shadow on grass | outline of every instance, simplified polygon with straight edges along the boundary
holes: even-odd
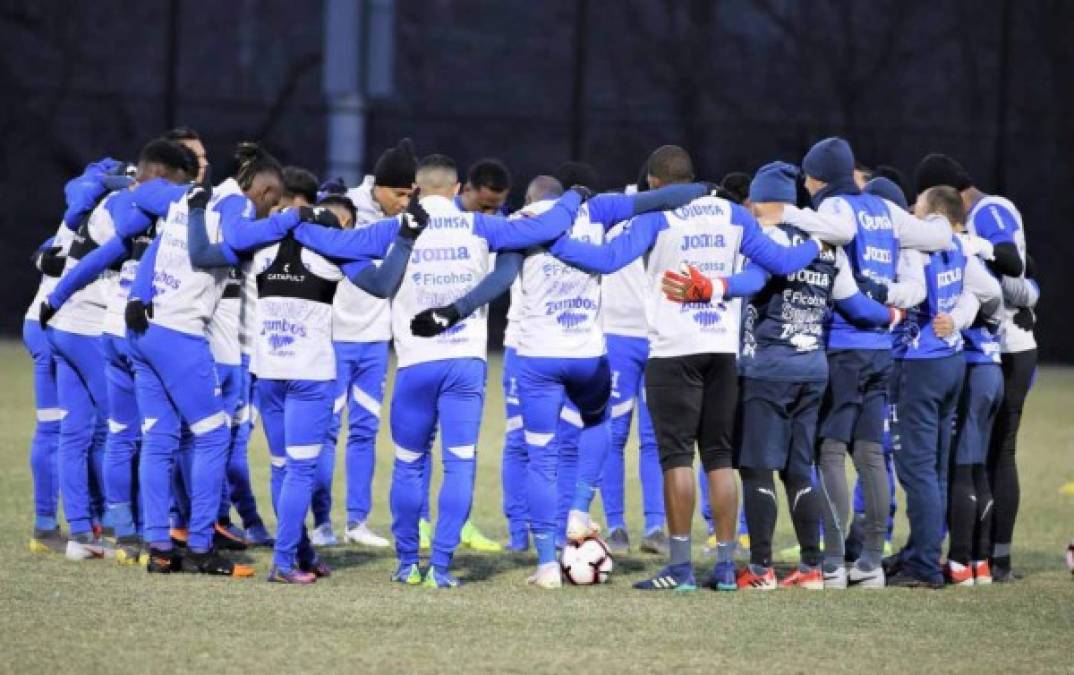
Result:
[[[394,560],[394,549],[390,547],[379,549],[357,548],[340,546],[323,548],[318,549],[318,555],[333,569],[355,568],[385,560]]]

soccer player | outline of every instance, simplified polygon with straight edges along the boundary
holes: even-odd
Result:
[[[1016,458],[1017,434],[1026,397],[1035,371],[1037,359],[1036,342],[1032,331],[1034,320],[1032,309],[1006,306],[999,333],[1004,384],[1004,395],[991,436],[988,460],[988,474],[994,500],[991,569],[994,581],[1003,582],[1015,580],[1011,565],[1011,544],[1020,496]],[[985,194],[975,186],[971,177],[959,163],[946,155],[934,154],[924,158],[914,172],[919,191],[935,185],[948,185],[958,190],[967,213],[966,230],[993,243],[993,258],[988,267],[998,274],[1023,278],[1026,259],[1026,240],[1021,214],[1010,200],[1000,196]]]
[[[733,557],[738,498],[732,467],[732,436],[738,388],[736,363],[740,311],[738,301],[723,302],[721,294],[705,288],[704,274],[729,275],[740,269],[743,254],[774,274],[787,274],[802,268],[817,256],[820,246],[814,240],[789,250],[766,237],[748,211],[719,197],[703,196],[679,208],[634,218],[623,234],[602,246],[562,237],[550,251],[565,262],[591,272],[610,274],[648,252],[648,313],[650,356],[646,369],[646,393],[659,445],[670,540],[670,564],[650,579],[634,584],[642,590],[692,590],[696,588],[692,566],[690,526],[695,503],[693,460],[696,443],[709,480],[719,541],[712,585],[725,590],[737,589]],[[649,157],[649,183],[652,188],[693,180],[693,168],[689,155],[679,146],[662,146]],[[669,300],[660,289],[664,270],[679,271],[687,263],[695,268],[690,277],[701,287],[688,290],[694,300],[684,304]]]
[[[954,419],[965,374],[965,360],[960,330],[969,326],[976,314],[976,308],[963,314],[956,308],[963,293],[973,293],[982,304],[997,303],[1001,296],[999,285],[969,247],[974,241],[955,238],[953,232],[951,249],[932,253],[924,264],[927,297],[897,330],[894,353],[902,359],[896,426],[901,445],[895,456],[896,472],[906,494],[910,531],[907,543],[898,554],[899,568],[886,582],[892,586],[943,588],[944,582],[940,559],[945,520],[948,470]],[[919,194],[915,212],[923,215],[938,214],[954,224],[963,220],[962,202],[956,190],[945,186],[931,188]]]
[[[460,210],[488,215],[506,215],[505,205],[511,186],[511,176],[506,166],[499,160],[490,158],[481,160],[473,164],[467,172],[467,179],[458,195],[454,199],[456,205]]]
[[[782,277],[772,277],[756,264],[748,263],[742,272],[727,279],[726,297],[747,295],[741,353],[741,438],[737,461],[743,485],[743,498],[750,538],[750,563],[738,574],[738,588],[767,590],[777,588],[772,563],[772,544],[777,512],[772,471],[780,471],[800,548],[801,561],[798,569],[779,582],[779,586],[823,590],[824,584],[820,563],[820,502],[813,485],[814,444],[819,409],[827,380],[826,319],[834,303],[855,320],[868,325],[890,325],[901,317],[899,310],[890,309],[860,294],[843,249],[824,249],[806,268]],[[785,246],[799,244],[810,236],[794,224],[818,218],[815,213],[795,208],[797,168],[781,161],[760,167],[750,187],[751,210],[769,237]],[[689,278],[668,274],[672,300],[687,300],[678,292],[689,286]]]
[[[450,588],[459,585],[449,568],[471,504],[478,432],[484,395],[487,330],[483,310],[468,318],[477,306],[467,307],[465,315],[453,304],[474,288],[487,271],[490,251],[522,249],[554,238],[570,226],[581,200],[580,193],[570,192],[539,217],[512,220],[459,211],[452,201],[459,188],[455,162],[439,154],[423,159],[416,176],[422,195],[421,205],[430,215],[430,224],[412,254],[410,268],[393,302],[393,329],[399,366],[393,393],[391,428],[396,451],[390,500],[399,566],[392,580],[413,585],[423,583],[418,564],[420,513],[425,496],[423,456],[429,453],[438,424],[443,444],[444,475],[430,568],[424,575],[424,584],[436,588]],[[348,233],[332,233],[341,245],[333,246],[328,236],[310,245],[317,251],[346,260]]]
[[[850,502],[844,462],[849,448],[865,492],[866,517],[863,550],[850,573],[850,581],[872,587],[883,586],[882,556],[889,500],[882,446],[888,378],[891,367],[891,333],[885,329],[856,327],[839,312],[832,313],[828,344],[829,384],[821,411],[819,477],[824,496],[825,588],[846,588],[848,579],[843,552],[849,523]],[[925,292],[915,270],[908,268],[895,285],[899,247],[938,251],[950,245],[951,227],[941,218],[933,222],[921,221],[875,195],[862,194],[853,178],[854,158],[848,142],[835,136],[815,143],[803,160],[806,187],[818,212],[856,227],[854,240],[844,248],[860,284],[884,284],[888,296],[875,299],[901,309],[916,305]]]
[[[333,473],[337,438],[342,422],[343,407],[347,408],[347,438],[345,454],[347,519],[344,537],[345,542],[380,548],[389,546],[388,540],[374,532],[367,523],[372,506],[372,483],[375,464],[375,448],[388,365],[388,345],[392,336],[389,301],[373,297],[353,284],[348,278],[338,284],[333,307],[333,337],[337,375],[337,388],[332,421],[321,460],[319,475],[327,477]],[[373,174],[345,193],[356,209],[356,228],[360,229],[383,219],[396,216],[406,211],[413,189],[417,161],[411,140],[405,139],[386,151],[375,162]],[[310,537],[317,546],[337,543],[330,521],[321,521]],[[315,499],[318,506],[318,521],[325,516],[324,503],[330,504],[331,480],[319,484]]]

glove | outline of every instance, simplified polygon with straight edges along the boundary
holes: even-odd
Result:
[[[39,322],[41,327],[44,328],[55,314],[56,314],[57,310],[51,306],[47,300],[44,300],[39,307]]]
[[[303,206],[299,208],[299,219],[304,222],[316,224],[328,227],[341,228],[340,224],[334,213],[326,207],[320,206]]]
[[[212,191],[211,185],[199,183],[194,185],[190,191],[186,194],[187,203],[190,210],[200,209],[204,210],[207,206],[207,204],[211,197]]]
[[[967,233],[960,233],[956,235],[961,243],[963,251],[966,256],[978,256],[984,260],[989,261],[994,259],[994,253],[993,244],[986,239]]]
[[[458,323],[462,318],[458,310],[452,305],[424,310],[413,317],[410,325],[412,334],[419,337],[432,337],[442,333]]]
[[[854,277],[861,292],[871,299],[881,304],[886,304],[888,299],[888,287],[884,284],[864,275],[858,274]]]
[[[1020,308],[1015,314],[1012,320],[1015,325],[1025,331],[1032,331],[1036,323],[1035,314],[1031,308]]]
[[[128,329],[134,332],[141,334],[145,332],[149,326],[149,320],[153,315],[153,309],[151,303],[147,305],[140,300],[135,299],[128,302],[125,309],[125,322]]]
[[[415,192],[411,195],[408,206],[400,225],[398,235],[413,242],[427,226],[430,217],[427,211],[419,204],[420,190],[415,190]]]
[[[60,254],[62,248],[53,246],[43,250],[35,254],[34,259],[35,266],[42,274],[52,277],[60,277],[66,264],[66,258]]]
[[[581,202],[583,203],[592,197],[593,193],[591,189],[585,186],[581,185],[574,185],[570,187],[570,191],[577,193],[580,197]]]
[[[693,266],[683,264],[682,274],[671,271],[665,271],[662,281],[662,289],[666,298],[674,302],[706,302],[714,299],[714,285],[712,280],[702,274]],[[720,278],[719,295],[715,300],[721,300],[726,289],[726,283]]]

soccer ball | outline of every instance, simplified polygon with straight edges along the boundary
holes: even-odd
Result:
[[[604,542],[594,536],[579,542],[568,542],[563,550],[561,558],[561,566],[565,577],[572,585],[589,585],[607,582],[613,567],[613,560]]]

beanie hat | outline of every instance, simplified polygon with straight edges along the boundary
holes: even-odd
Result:
[[[885,177],[876,177],[867,182],[863,187],[862,192],[877,196],[896,204],[904,210],[909,211],[909,206],[906,198],[901,188],[893,181]]]
[[[932,153],[923,158],[915,170],[915,185],[918,193],[935,186],[944,185],[952,187],[959,191],[965,190],[973,185],[973,181],[966,170],[955,160],[949,156],[939,153]]]
[[[761,167],[756,173],[749,187],[749,198],[751,202],[778,202],[795,204],[797,192],[796,185],[796,179],[799,173],[798,168],[786,162],[774,161]]]
[[[853,153],[847,141],[838,137],[831,137],[818,142],[808,151],[803,160],[802,167],[807,175],[826,183],[831,183],[841,178],[852,177],[855,164]]]
[[[385,151],[379,158],[374,167],[374,185],[383,187],[402,188],[413,188],[417,166],[417,160],[414,149],[413,142],[408,138],[404,138],[396,146]]]

